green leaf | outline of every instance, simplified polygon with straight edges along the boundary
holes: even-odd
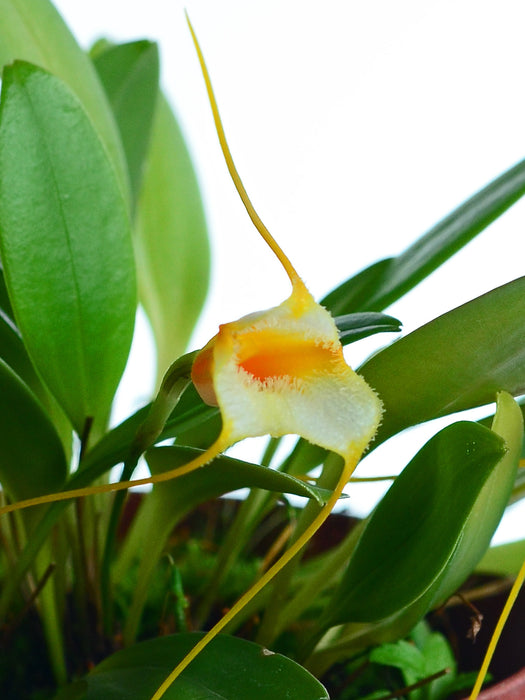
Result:
[[[0,68],[16,60],[23,60],[42,67],[63,80],[76,95],[93,122],[114,164],[122,191],[127,193],[129,187],[122,147],[111,110],[90,59],[79,46],[51,2],[47,0],[1,0],[0,5]]]
[[[426,672],[426,661],[424,656],[418,648],[412,644],[404,640],[399,640],[398,642],[392,643],[387,643],[376,648],[370,653],[369,658],[371,662],[383,665],[395,667],[401,670],[406,684],[410,685],[416,682],[425,676]]]
[[[525,539],[520,540],[515,541],[492,547],[488,549],[476,568],[481,573],[487,573],[502,576],[516,577],[522,564],[525,559]]]
[[[338,329],[341,342],[344,345],[351,343],[377,333],[388,332],[399,332],[401,329],[401,322],[393,317],[381,313],[369,312],[347,314],[343,316],[337,316],[334,320]]]
[[[38,377],[29,358],[19,331],[12,319],[0,308],[0,358],[5,361],[35,393],[42,388]]]
[[[5,282],[5,279],[3,269],[0,264],[0,309],[4,317],[6,317],[8,321],[14,322],[14,315],[9,298]]]
[[[115,465],[126,460],[129,456],[131,446],[138,430],[146,418],[151,407],[151,403],[138,411],[107,433],[103,437],[86,455],[81,464],[81,469],[72,476],[70,483],[71,488],[81,487],[90,483]],[[211,424],[213,430],[220,413],[218,408],[204,404],[194,387],[190,386],[185,392],[169,418],[157,442],[181,436],[200,429],[204,434],[208,434],[209,430],[208,425]]]
[[[72,435],[71,426],[65,415],[42,383],[31,362],[19,331],[11,317],[0,308],[0,356],[36,396],[54,424],[62,439],[64,445],[69,455],[72,444]]]
[[[408,607],[423,597],[440,578],[454,555],[477,499],[495,467],[505,454],[505,442],[493,432],[475,423],[458,422],[442,430],[423,447],[399,476],[377,507],[364,530],[327,612],[331,625],[346,622],[368,622],[384,619]]]
[[[33,363],[79,433],[88,417],[94,417],[102,425],[105,421],[127,359],[132,336],[136,304],[133,254],[127,210],[112,164],[89,118],[76,98],[60,80],[40,69],[23,62],[17,62],[4,70],[0,117],[0,243],[5,276],[17,323]]]
[[[525,393],[525,276],[471,301],[437,318],[377,353],[360,368],[359,372],[379,395],[385,407],[383,422],[376,437],[375,444],[408,427],[431,419],[492,402],[497,391],[504,390],[513,395]]]
[[[306,482],[289,475],[273,469],[222,455],[209,464],[174,480],[156,485],[154,490],[164,491],[163,497],[167,500],[173,513],[180,511],[185,513],[199,503],[237,489],[246,487],[263,489],[315,499],[319,505],[323,505],[332,492],[311,485]],[[167,446],[149,449],[145,456],[153,474],[161,473],[182,466],[198,456],[200,451],[189,447]]]
[[[424,656],[426,665],[425,676],[429,676],[438,673],[448,668],[448,673],[440,678],[436,679],[426,686],[427,692],[427,697],[431,700],[436,700],[448,698],[452,689],[452,684],[457,681],[457,668],[454,655],[446,638],[440,633],[432,632],[426,639],[421,649]]]
[[[383,260],[364,270],[332,291],[322,302],[335,316],[361,310],[379,311],[387,307],[406,293],[452,256],[496,219],[525,194],[525,159],[501,175],[443,219],[399,256]]]
[[[270,652],[252,642],[221,634],[208,645],[165,693],[164,700],[202,700],[214,698],[225,700],[267,700],[272,697],[293,700],[328,700],[329,696],[323,686],[301,666],[281,655]],[[143,700],[151,696],[177,664],[203,636],[199,632],[167,636],[143,642],[113,655],[101,663],[77,685],[78,691],[74,695],[74,688],[59,696],[57,700],[72,698],[88,700]]]
[[[506,452],[502,459],[498,462],[477,496],[476,500],[464,522],[460,539],[455,550],[438,582],[433,587],[433,596],[430,604],[434,607],[446,601],[472,572],[487,549],[508,503],[517,471],[523,436],[523,420],[520,408],[510,395],[500,392],[497,399],[497,409],[492,426],[493,433],[500,436],[505,442]]]
[[[183,136],[173,113],[163,96],[159,94],[150,151],[148,157],[136,218],[137,224],[135,243],[139,282],[139,296],[150,321],[157,346],[157,373],[159,382],[169,365],[185,351],[191,334],[202,309],[209,283],[210,257],[206,223],[197,180]]]
[[[159,60],[157,44],[143,40],[114,46],[110,46],[95,53],[93,61],[113,111],[119,130],[127,162],[132,194],[132,199],[135,204],[140,190],[145,159],[149,144],[158,92],[159,68]]]
[[[52,424],[36,398],[24,383],[4,362],[0,360],[0,482],[14,501],[52,492],[62,487],[67,475],[67,463],[61,442]]]

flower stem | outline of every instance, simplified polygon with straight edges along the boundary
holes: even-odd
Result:
[[[280,558],[234,605],[224,616],[195,646],[168,676],[154,694],[150,700],[160,700],[171,686],[175,680],[196,657],[228,624],[302,549],[322,525],[330,514],[357,464],[361,455],[360,450],[346,459],[338,484],[327,502],[316,517],[294,543]]]

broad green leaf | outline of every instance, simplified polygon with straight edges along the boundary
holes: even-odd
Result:
[[[213,698],[224,700],[267,700],[271,698],[293,700],[328,700],[329,696],[323,686],[301,666],[279,654],[273,653],[254,643],[239,638],[222,635],[212,641],[181,675],[163,696],[163,700],[207,700]],[[143,700],[151,696],[177,664],[203,636],[199,632],[161,637],[147,641],[116,653],[101,663],[84,679],[58,696],[57,700],[69,700],[73,698],[85,700]]]
[[[337,641],[337,654],[342,655],[405,636],[430,609],[438,605],[466,579],[487,547],[503,513],[516,471],[523,426],[520,408],[508,394],[500,393],[492,431],[475,423],[457,423],[447,428],[432,439],[405,469],[369,519],[369,523],[376,522],[372,537],[363,535],[359,543],[362,572],[357,571],[353,556],[346,574],[352,576],[354,589],[350,591],[342,586],[332,602],[327,618],[347,620],[354,615],[354,609],[370,609],[368,596],[379,594],[382,586],[385,599],[378,607],[396,611],[378,621],[374,610],[365,613],[373,622],[348,624],[343,637]],[[449,431],[457,432],[456,448],[461,448],[462,433],[472,433],[475,449],[465,443],[468,453],[463,460],[460,453],[450,452]],[[493,457],[491,470],[490,441],[504,447],[499,459]],[[369,589],[359,593],[358,575],[368,579]],[[464,508],[462,523],[459,502],[468,500],[468,492],[475,498]],[[407,606],[398,606],[397,595],[414,599]],[[390,561],[383,558],[383,550],[394,547]],[[317,664],[322,663],[322,651],[317,653]],[[420,461],[429,450],[430,461]],[[324,654],[334,658],[334,652],[329,649]],[[446,489],[453,493],[446,498]],[[436,684],[438,690],[446,683]],[[411,497],[413,505],[405,503]],[[501,433],[505,442],[495,432]],[[443,450],[439,445],[444,440]]]
[[[145,159],[149,144],[158,91],[159,69],[159,60],[157,44],[144,40],[110,47],[96,51],[93,60],[96,69],[112,108],[119,131],[127,162],[133,203],[137,200],[140,190]]]
[[[152,326],[157,348],[157,373],[159,381],[173,360],[184,352],[203,305],[208,287],[210,262],[207,229],[197,179],[183,136],[173,113],[164,97],[159,95],[153,130],[152,141],[144,175],[143,186],[137,211],[137,229],[134,241],[139,281],[139,296]]]
[[[509,500],[517,470],[523,438],[523,420],[520,408],[510,395],[502,392],[497,397],[497,409],[492,426],[493,433],[500,436],[505,442],[506,452],[502,459],[498,462],[477,496],[476,500],[464,522],[460,540],[439,581],[433,587],[432,606],[436,606],[446,601],[472,572],[489,546],[493,535],[500,521]]]
[[[480,494],[494,469],[506,453],[505,443],[497,434],[475,423],[458,422],[442,430],[423,447],[399,476],[377,507],[363,532],[327,612],[331,624],[378,621],[399,612],[422,598],[442,575],[452,558],[464,532],[464,528]]]
[[[388,332],[399,332],[401,329],[401,322],[394,318],[381,313],[369,312],[361,312],[338,316],[334,320],[339,332],[339,337],[343,345],[351,343],[377,333]]]
[[[406,293],[452,256],[525,194],[525,159],[501,175],[443,219],[399,256],[383,260],[366,269],[331,292],[322,302],[335,316],[360,310],[381,311]]]
[[[14,501],[53,492],[62,486],[67,476],[67,464],[61,442],[52,424],[35,396],[13,371],[0,359],[0,483]]]
[[[0,117],[0,245],[7,286],[19,329],[33,363],[79,433],[87,418],[93,416],[101,427],[105,420],[127,359],[132,335],[136,303],[133,255],[127,210],[112,163],[89,118],[76,98],[59,79],[30,64],[17,62],[4,70]]]
[[[23,60],[42,67],[63,80],[78,97],[94,124],[105,146],[110,154],[118,175],[122,191],[127,193],[129,187],[122,148],[112,113],[101,85],[90,60],[79,46],[61,17],[49,0],[1,0],[0,5],[0,68],[16,60]]]
[[[376,444],[407,427],[444,415],[493,402],[497,391],[504,390],[513,395],[525,393],[525,278],[524,276],[471,301],[437,318],[377,353],[360,368],[359,372],[382,399],[385,410],[383,421],[376,438]]]

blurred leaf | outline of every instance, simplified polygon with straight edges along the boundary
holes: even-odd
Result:
[[[465,526],[480,494],[495,467],[505,454],[505,442],[493,432],[475,423],[458,422],[444,429],[428,441],[397,478],[372,515],[352,555],[347,569],[327,611],[331,625],[347,622],[367,622],[381,620],[401,611],[422,598],[441,577],[452,558],[464,533]]]
[[[281,655],[269,652],[262,647],[249,641],[221,634],[204,649],[165,693],[164,700],[203,700],[211,698],[226,700],[267,700],[271,698],[293,700],[328,700],[329,696],[323,686],[301,666]],[[151,696],[177,664],[203,636],[199,632],[166,636],[141,643],[116,653],[97,666],[83,681],[72,687],[58,696],[57,700],[69,700],[73,698],[89,700],[143,700]]]
[[[137,229],[135,239],[135,248],[139,280],[139,295],[151,324],[157,346],[157,374],[159,382],[169,365],[184,352],[205,300],[209,279],[210,257],[206,223],[196,176],[184,139],[174,115],[164,97],[159,94],[150,150],[144,175],[143,186],[137,211]]]
[[[457,666],[453,652],[445,636],[436,632],[431,632],[426,638],[421,648],[421,650],[425,658],[426,669],[425,674],[426,677],[440,672],[444,670],[448,670],[447,674],[433,681],[425,686],[426,691],[423,697],[428,697],[428,700],[444,700],[449,697],[452,690],[453,684],[457,683]]]
[[[136,303],[133,259],[127,210],[112,165],[88,117],[75,97],[61,81],[38,68],[22,62],[17,62],[4,70],[0,111],[0,220],[1,250],[7,286],[19,329],[34,364],[80,434],[87,416],[95,417],[101,425],[105,421],[128,355],[133,328]]]
[[[369,661],[383,665],[398,668],[402,673],[405,684],[410,686],[426,676],[426,661],[422,652],[413,644],[405,640],[400,640],[394,643],[387,643],[373,649],[369,656]]]
[[[79,46],[51,2],[47,0],[1,0],[0,5],[0,68],[16,60],[23,60],[42,67],[63,80],[77,96],[93,122],[112,159],[123,192],[127,193],[129,187],[122,148],[112,113],[101,85],[90,60]]]
[[[399,256],[379,261],[345,282],[325,297],[321,303],[329,309],[334,316],[362,310],[380,311],[401,297],[452,256],[496,219],[525,194],[525,159],[501,175],[443,219]]]
[[[349,314],[342,316],[337,316],[334,320],[338,329],[340,341],[344,345],[351,343],[377,333],[388,332],[400,332],[402,323],[393,317],[381,313],[369,312],[361,312]]]
[[[375,444],[408,427],[444,415],[492,402],[497,391],[504,390],[514,395],[525,393],[525,276],[471,301],[439,317],[381,350],[372,357],[358,371],[382,399],[385,411]]]
[[[476,568],[478,572],[504,576],[516,577],[525,559],[525,539],[506,543],[489,548],[481,560]]]
[[[102,50],[97,50],[92,59],[111,106],[118,126],[127,162],[132,194],[133,203],[136,203],[140,190],[145,159],[149,145],[158,91],[159,69],[159,60],[157,44],[144,40],[113,46],[109,46]]]
[[[52,424],[31,391],[4,362],[0,360],[0,483],[14,501],[52,492],[62,487],[67,475],[67,464],[61,442]]]

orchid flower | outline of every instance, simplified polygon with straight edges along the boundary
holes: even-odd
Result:
[[[246,438],[264,435],[280,436],[294,434],[340,455],[344,463],[337,486],[314,520],[281,557],[194,648],[169,676],[151,699],[159,700],[179,674],[211,640],[304,546],[328,516],[380,423],[382,403],[371,387],[346,364],[335,323],[329,312],[316,302],[286,256],[254,210],[235,167],[225,136],[206,65],[194,31],[187,19],[199,59],[220,143],[230,174],[252,221],[283,267],[292,285],[291,295],[280,305],[220,326],[218,333],[195,357],[190,375],[194,384],[204,402],[220,407],[222,430],[217,440],[197,458],[180,468],[147,478],[66,491],[15,503],[0,509],[0,514],[38,504],[104,492],[128,489],[132,486],[169,480],[190,472],[206,464],[235,443]],[[142,452],[159,434],[159,415],[166,419],[174,405],[168,399],[173,384],[168,377],[160,391],[146,425],[136,443]],[[178,377],[176,399],[187,384],[187,377]]]
[[[381,401],[367,383],[351,369],[345,361],[335,322],[326,309],[316,303],[292,265],[254,210],[235,167],[225,136],[205,61],[191,23],[187,19],[199,59],[221,147],[232,179],[253,223],[283,266],[292,284],[291,296],[278,306],[220,326],[219,332],[198,354],[193,364],[192,379],[203,400],[220,408],[224,426],[215,445],[221,450],[244,438],[269,434],[275,437],[295,433],[313,443],[339,454],[345,460],[339,481],[330,498],[310,525],[286,552],[200,641],[165,680],[150,700],[159,700],[190,662],[286,564],[294,558],[327,518],[379,425],[382,411]]]

